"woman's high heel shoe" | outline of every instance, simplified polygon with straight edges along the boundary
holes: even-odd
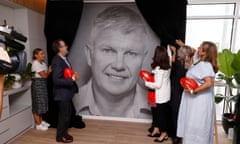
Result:
[[[168,136],[164,137],[163,139],[159,140],[160,139],[155,139],[154,142],[162,143],[163,142],[166,140],[168,140]]]
[[[151,134],[146,135],[149,137],[159,137],[161,135],[158,133],[153,135]]]

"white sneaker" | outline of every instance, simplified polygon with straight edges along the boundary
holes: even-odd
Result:
[[[49,130],[47,129],[49,128],[41,124],[40,125],[36,125],[36,129],[38,130],[45,131]]]
[[[41,125],[48,127],[51,125],[45,121],[43,121],[42,120]]]

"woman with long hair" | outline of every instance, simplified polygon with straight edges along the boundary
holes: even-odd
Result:
[[[172,59],[170,58],[173,57],[169,53],[170,49],[167,50],[165,47],[161,46],[157,46],[155,50],[155,53],[153,59],[153,63],[151,64],[152,70],[153,68],[152,72],[154,75],[154,82],[151,82],[145,81],[145,86],[151,89],[155,89],[156,105],[151,107],[152,111],[153,123],[153,129],[152,133],[147,136],[154,137],[158,134],[160,135],[157,139],[153,140],[156,142],[160,142],[160,143],[168,139],[167,128],[167,124],[169,113],[170,112],[168,104],[170,99],[170,81],[171,63]],[[177,49],[173,49],[174,54],[175,56],[176,50]]]

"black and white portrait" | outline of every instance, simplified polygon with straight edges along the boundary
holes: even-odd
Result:
[[[150,114],[145,111],[150,110],[147,100],[147,88],[143,85],[142,81],[139,77],[139,71],[142,69],[150,70],[150,67],[155,47],[160,44],[159,40],[151,30],[138,10],[135,3],[123,4],[97,4],[90,3],[84,5],[81,21],[69,56],[71,62],[74,70],[80,73],[80,78],[78,82],[79,88],[79,93],[73,97],[73,102],[77,113],[83,115],[109,116],[116,117],[141,118],[149,118]]]

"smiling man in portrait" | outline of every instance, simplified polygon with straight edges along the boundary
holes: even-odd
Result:
[[[112,6],[108,7],[98,14],[93,22],[93,25],[90,34],[89,42],[85,48],[87,63],[91,69],[92,75],[89,81],[79,89],[79,94],[74,96],[73,100],[77,113],[85,115],[110,116],[119,117],[142,118],[149,118],[150,114],[145,112],[149,107],[147,101],[147,91],[138,84],[139,76],[139,72],[142,68],[143,61],[147,54],[148,50],[147,51],[146,40],[147,34],[146,25],[142,17],[130,8],[122,6]]]

